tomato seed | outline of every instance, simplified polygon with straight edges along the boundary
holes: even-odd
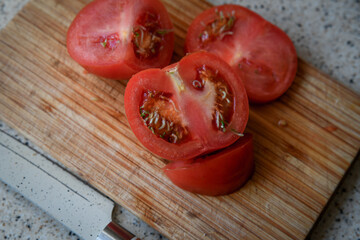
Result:
[[[198,90],[203,89],[204,85],[205,84],[201,81],[197,80],[193,80],[192,85],[195,89],[200,89]]]

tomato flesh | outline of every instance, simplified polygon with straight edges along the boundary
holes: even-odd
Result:
[[[114,79],[128,79],[134,74],[144,69],[162,67],[168,65],[171,60],[174,42],[174,35],[172,29],[172,24],[165,8],[159,0],[95,0],[86,6],[79,12],[70,26],[67,35],[67,48],[70,56],[88,71],[97,75]]]
[[[120,41],[119,37],[117,33],[112,33],[114,34],[100,36],[97,42],[95,43],[99,43],[104,49],[108,49],[113,50],[119,45]]]
[[[214,55],[204,52],[187,55],[179,62],[163,69],[156,69],[146,70],[134,75],[130,80],[125,91],[125,111],[131,128],[142,144],[154,153],[169,160],[182,161],[226,147],[236,141],[240,137],[235,133],[243,133],[247,122],[249,109],[246,92],[242,82],[227,63]]]
[[[251,134],[246,134],[232,145],[227,148],[205,156],[196,158],[192,160],[180,162],[173,162],[166,165],[163,170],[166,175],[174,184],[183,189],[190,192],[213,196],[229,194],[235,191],[245,184],[251,176],[254,170],[253,149],[253,139]]]
[[[225,60],[234,69],[244,82],[250,102],[263,103],[274,100],[282,95],[291,85],[295,77],[297,66],[297,57],[295,48],[289,37],[279,28],[267,21],[257,14],[243,7],[236,5],[222,5],[207,10],[197,16],[190,26],[186,37],[185,52],[194,52],[202,50],[208,51],[215,54]]]

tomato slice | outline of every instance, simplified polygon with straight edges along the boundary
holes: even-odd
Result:
[[[264,103],[274,100],[282,95],[291,85],[295,76],[297,68],[297,57],[295,48],[289,37],[279,28],[267,21],[257,14],[243,7],[236,5],[223,5],[209,9],[198,15],[189,28],[186,38],[186,44],[185,48],[186,52],[193,52],[201,50],[205,50],[213,53],[224,59],[243,79],[250,102]]]
[[[166,165],[163,170],[167,177],[176,185],[184,190],[199,194],[215,196],[229,194],[235,191],[245,184],[252,174],[254,169],[253,150],[253,139],[251,134],[246,134],[236,142],[227,148],[203,157],[199,157],[192,160],[180,162],[173,162]]]
[[[92,73],[108,78],[117,79],[128,79],[134,74],[147,68],[164,67],[169,64],[172,56],[174,41],[173,27],[167,12],[162,3],[158,0],[134,0],[130,1],[122,0],[95,0],[86,6],[79,12],[69,28],[67,35],[67,48],[70,56],[87,70]]]
[[[125,110],[130,126],[140,142],[152,152],[166,159],[176,161],[189,159],[230,145],[237,140],[244,130],[248,120],[249,108],[245,89],[239,77],[226,62],[212,54],[203,52],[186,55],[181,61],[163,69],[148,69],[134,75],[130,80],[125,91]]]

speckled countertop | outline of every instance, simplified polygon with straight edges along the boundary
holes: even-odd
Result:
[[[213,4],[236,3],[245,6],[255,11],[284,30],[294,42],[299,56],[322,71],[360,94],[360,0],[316,0],[296,1],[274,0],[210,0]],[[79,239],[76,235],[67,229],[6,185],[0,182],[0,239]],[[355,239],[360,240],[360,158],[357,158],[330,202],[326,210],[318,221],[310,235],[309,239]],[[115,212],[115,220],[143,239],[164,239],[161,235],[118,205]],[[0,0],[0,29],[25,5],[28,0]],[[41,151],[0,121],[0,131],[4,131],[40,152]]]

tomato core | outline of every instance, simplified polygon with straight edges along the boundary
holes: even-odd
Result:
[[[175,104],[171,98],[171,94],[162,92],[152,91],[144,92],[142,104],[139,109],[140,113],[145,125],[152,131],[152,133],[168,142],[173,143],[181,143],[189,137],[189,133],[188,129],[184,125]]]
[[[197,69],[197,75],[196,79],[192,83],[193,87],[198,90],[202,90],[206,84],[212,84],[216,95],[215,99],[214,108],[212,116],[213,117],[212,122],[215,129],[225,132],[229,122],[230,122],[233,114],[234,105],[234,101],[232,92],[229,86],[225,82],[222,77],[218,73],[218,72],[204,65],[202,67]]]
[[[228,16],[224,16],[223,12],[221,11],[220,11],[216,13],[216,18],[211,22],[207,24],[204,31],[200,33],[199,39],[202,46],[203,47],[206,45],[210,42],[223,39],[226,35],[233,35],[233,34],[232,30],[236,19],[235,16],[228,14]]]
[[[161,29],[159,16],[150,12],[146,12],[140,16],[137,21],[137,25],[133,28],[133,40],[132,40],[134,47],[134,51],[137,58],[144,59],[148,59],[155,58],[158,54],[161,47],[161,43],[164,35],[170,32],[171,30]]]

